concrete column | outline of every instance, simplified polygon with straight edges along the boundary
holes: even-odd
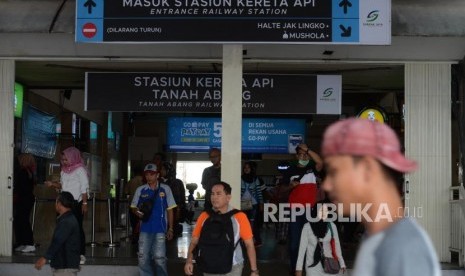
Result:
[[[223,45],[223,62],[222,85],[222,161],[221,172],[222,180],[228,183],[232,186],[232,198],[231,203],[235,208],[240,208],[240,191],[241,161],[242,103],[242,45]]]
[[[15,70],[15,62],[12,60],[0,60],[0,148],[0,234],[0,256],[12,256],[12,201],[13,177],[14,133],[14,92]]]
[[[449,188],[452,184],[451,137],[451,66],[447,63],[406,63],[405,68],[405,141],[406,155],[418,161],[420,170],[406,177],[409,182],[406,186],[408,190],[405,201],[410,215],[415,217],[428,233],[432,240],[441,262],[450,262],[450,219]]]

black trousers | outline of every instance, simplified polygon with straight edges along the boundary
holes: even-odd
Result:
[[[82,201],[80,202],[75,201],[74,207],[72,210],[72,211],[76,218],[78,222],[80,230],[80,243],[81,241],[80,248],[80,255],[85,255],[86,246],[85,248],[86,243],[85,238],[85,234],[83,228],[83,222],[82,205]]]
[[[24,198],[19,200],[13,205],[14,211],[14,218],[13,222],[14,230],[15,234],[16,246],[23,245],[34,245],[32,227],[30,221],[30,216],[34,203],[34,197],[30,198]]]

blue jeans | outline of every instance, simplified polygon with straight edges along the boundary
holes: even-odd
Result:
[[[306,215],[305,213],[299,216],[296,216],[296,220],[294,221],[289,222],[288,236],[289,240],[289,250],[291,270],[294,274],[296,269],[296,264],[298,256],[300,241],[302,231],[303,227],[307,221]]]
[[[151,276],[155,275],[160,276],[168,276],[166,258],[165,233],[151,233],[141,232],[139,238],[139,249],[138,256],[139,276]],[[155,266],[155,273],[154,275],[152,259],[154,260]]]

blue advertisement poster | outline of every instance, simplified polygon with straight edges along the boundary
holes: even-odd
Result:
[[[27,104],[24,107],[23,117],[22,152],[27,153],[46,158],[54,158],[57,144],[56,137],[56,130],[57,118],[54,116],[43,112]]]
[[[304,140],[305,134],[305,120],[301,119],[284,119],[262,118],[245,118],[242,122],[242,153],[291,153],[295,152],[295,147]],[[204,152],[213,147],[221,148],[222,125],[221,118],[173,117],[168,119],[168,148],[170,151],[187,152]]]

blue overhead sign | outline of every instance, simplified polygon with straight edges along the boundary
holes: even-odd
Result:
[[[83,42],[174,43],[242,43],[323,44],[347,44],[386,45],[391,43],[391,0],[220,0],[76,0],[76,42]]]
[[[295,152],[295,147],[304,140],[305,134],[305,120],[301,119],[289,119],[247,118],[242,120],[242,153],[290,153]],[[183,117],[173,117],[168,119],[168,148],[170,151],[187,152],[203,152],[208,151],[211,147],[221,148],[222,126],[221,118]]]

